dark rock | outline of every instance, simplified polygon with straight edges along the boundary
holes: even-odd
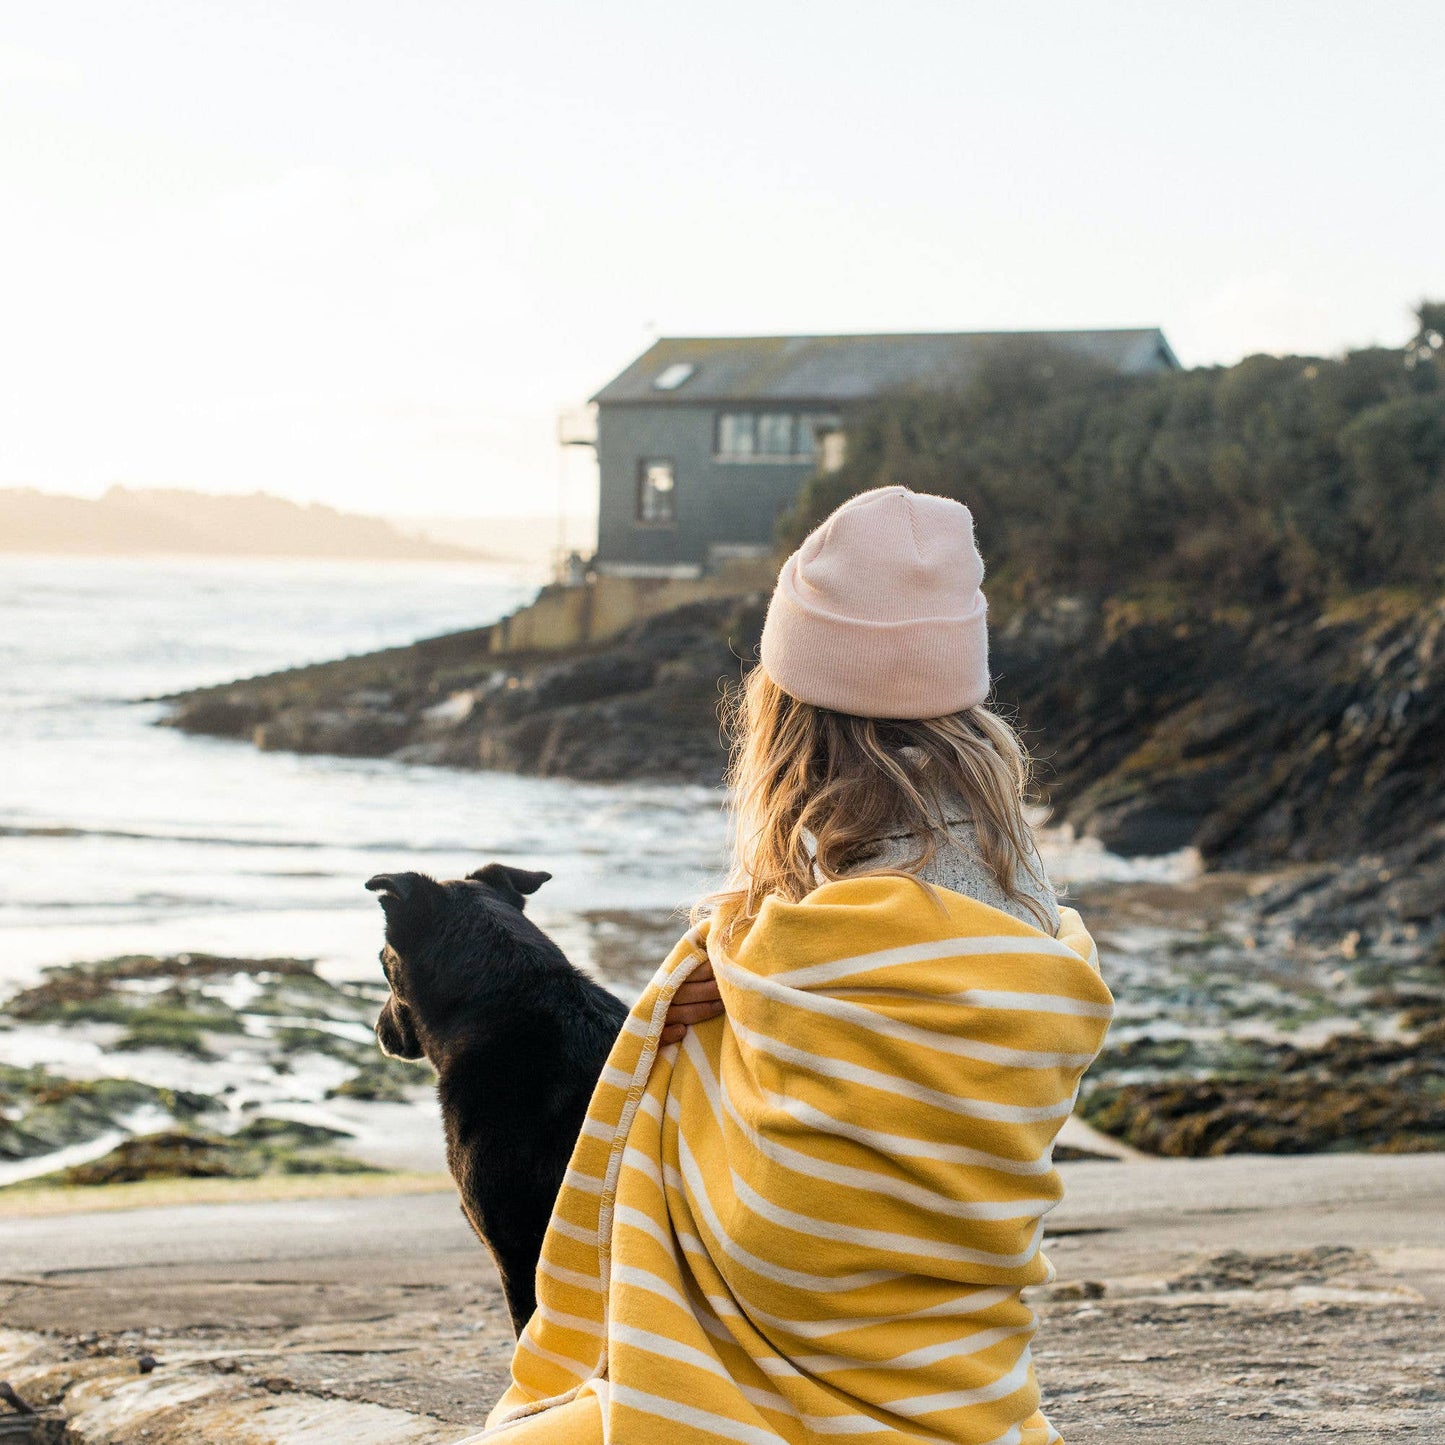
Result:
[[[1075,1162],[1099,1162],[1116,1163],[1120,1161],[1117,1155],[1107,1154],[1073,1145],[1057,1144],[1053,1148],[1051,1157],[1054,1163]]]
[[[315,978],[314,965],[309,961],[290,958],[238,958],[200,953],[187,953],[172,956],[128,955],[102,961],[47,970],[45,980],[8,999],[5,1006],[8,1017],[29,1022],[63,1022],[76,1017],[97,1018],[85,1008],[111,998],[117,984],[139,980],[170,979],[178,982],[237,974]]]
[[[609,781],[630,778],[718,782],[727,756],[716,716],[721,683],[737,678],[760,633],[764,610],[759,600],[723,598],[694,603],[637,624],[619,637],[590,649],[499,659],[485,650],[485,633],[473,633],[183,695],[173,701],[170,726],[228,737],[246,736],[263,749],[354,756],[388,756],[411,762]],[[456,697],[466,705],[443,706]]]
[[[1015,619],[998,631],[993,652],[1001,703],[1040,738],[1045,779],[1055,811],[1125,852],[1193,842],[1211,861],[1232,867],[1268,867],[1284,861],[1336,859],[1414,845],[1445,818],[1445,599],[1408,601],[1363,597],[1324,616],[1301,608],[1266,617],[1182,613],[1163,620],[1131,616],[1127,603],[1074,612],[1067,642],[1061,640],[1055,608]],[[1417,918],[1429,904],[1428,887],[1397,901]]]
[[[1322,1086],[1303,1080],[1274,1083],[1256,1080],[1194,1080],[1101,1088],[1089,1096],[1084,1115],[1096,1127],[1144,1151],[1173,1157],[1204,1157],[1236,1153],[1289,1154],[1344,1150],[1387,1152],[1429,1152],[1445,1148],[1445,1113],[1437,1101],[1404,1097],[1392,1086],[1355,1084]]]
[[[1417,1152],[1445,1148],[1445,1023],[1435,1021],[1412,1038],[1376,1039],[1367,1035],[1344,1035],[1312,1050],[1273,1046],[1266,1066],[1247,1075],[1225,1074],[1209,1078],[1168,1078],[1145,1083],[1097,1084],[1086,1088],[1080,1107],[1093,1126],[1146,1152],[1177,1157],[1199,1157],[1238,1153],[1287,1154],[1342,1150]]]
[[[186,711],[186,730],[224,738],[251,739],[257,727],[264,721],[266,714],[264,707],[258,700],[209,692],[194,699]]]
[[[100,1159],[65,1169],[60,1176],[66,1185],[97,1185],[131,1182],[155,1178],[248,1177],[261,1172],[260,1166],[219,1136],[169,1131],[127,1139]]]
[[[129,1138],[100,1159],[63,1170],[58,1179],[66,1185],[83,1186],[122,1183],[161,1178],[252,1178],[267,1174],[375,1172],[373,1167],[333,1150],[317,1148],[306,1127],[268,1119],[267,1125],[286,1124],[285,1129],[263,1129],[261,1136],[228,1136],[173,1130]],[[336,1131],[321,1130],[330,1139]]]
[[[1184,799],[1172,806],[1169,798],[1140,794],[1116,804],[1099,804],[1087,816],[1083,826],[1109,849],[1124,856],[1153,856],[1171,853],[1192,844],[1208,814],[1208,805],[1201,797],[1192,805]]]

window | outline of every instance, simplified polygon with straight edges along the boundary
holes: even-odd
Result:
[[[717,443],[718,456],[735,459],[751,458],[755,452],[756,417],[750,413],[724,413],[719,416]]]
[[[757,418],[757,450],[759,455],[770,457],[793,457],[794,416],[786,413],[763,413]]]
[[[669,365],[653,379],[652,385],[655,390],[670,391],[678,389],[694,374],[696,367],[693,363],[682,362]]]
[[[839,417],[830,414],[778,412],[721,412],[717,418],[716,456],[723,461],[802,462],[815,460],[822,448],[824,438],[839,428]]]
[[[806,413],[798,417],[796,453],[801,458],[815,458],[822,448],[827,435],[840,429],[840,420],[836,415],[828,414]]]
[[[671,526],[675,521],[675,483],[674,464],[669,460],[643,460],[639,466],[636,520],[640,525]]]

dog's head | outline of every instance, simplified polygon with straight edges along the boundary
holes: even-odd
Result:
[[[552,875],[492,862],[463,879],[441,882],[418,872],[375,875],[364,885],[377,895],[385,915],[385,944],[379,955],[391,992],[377,1019],[376,1033],[383,1052],[393,1057],[415,1061],[427,1056],[435,1064],[458,1023],[464,1022],[465,1005],[476,989],[478,970],[485,966],[487,955],[511,941],[527,899]]]

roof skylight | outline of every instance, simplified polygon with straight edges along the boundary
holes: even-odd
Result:
[[[669,365],[653,379],[652,385],[655,390],[670,391],[678,389],[695,373],[696,367],[693,363],[680,362]]]

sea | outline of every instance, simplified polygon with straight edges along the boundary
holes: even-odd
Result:
[[[260,752],[243,742],[198,738],[159,726],[168,693],[484,625],[533,597],[536,577],[496,565],[285,560],[0,558],[0,997],[50,965],[129,954],[189,951],[315,958],[331,976],[375,973],[379,911],[363,882],[378,872],[413,868],[452,878],[494,859],[554,873],[531,908],[540,923],[566,930],[570,920],[593,911],[680,909],[717,880],[725,852],[725,833],[718,789],[641,784],[601,785],[359,760]]]

